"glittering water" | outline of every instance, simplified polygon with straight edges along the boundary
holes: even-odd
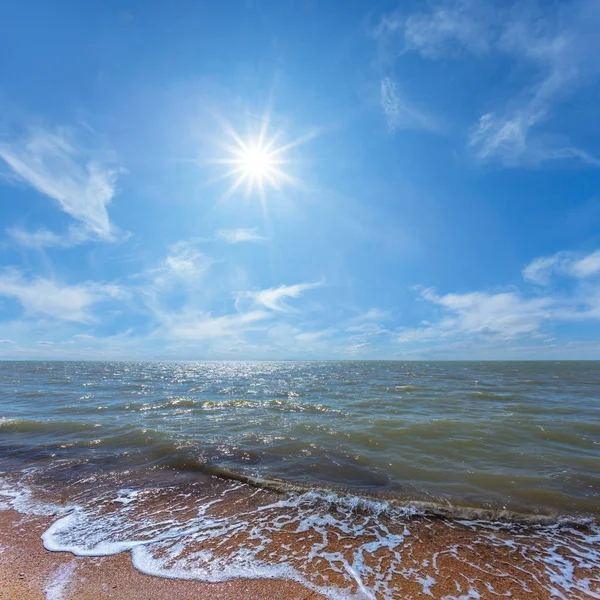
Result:
[[[243,577],[281,577],[293,579],[330,600],[411,599],[473,600],[500,597],[566,600],[600,598],[600,362],[423,363],[379,362],[144,363],[0,362],[0,510],[12,509],[49,523],[42,537],[46,549],[96,557],[128,551],[137,570],[158,576],[214,581]]]
[[[600,362],[344,362],[214,362],[208,363],[0,362],[0,456],[5,460],[22,460],[30,464],[52,460],[76,460],[91,465],[108,463],[118,457],[122,464],[196,470],[217,469],[307,486],[343,489],[355,493],[427,501],[441,505],[485,507],[551,515],[570,513],[594,514],[600,512]]]

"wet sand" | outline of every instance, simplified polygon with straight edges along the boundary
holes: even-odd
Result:
[[[0,600],[223,600],[263,599],[268,600],[320,600],[324,597],[294,582],[285,580],[238,580],[221,583],[209,583],[168,579],[149,576],[136,571],[131,564],[129,553],[97,558],[87,558],[75,557],[69,553],[46,551],[39,537],[52,522],[53,518],[24,516],[13,511],[1,511],[0,519]]]
[[[9,510],[0,513],[0,600],[42,599],[47,600],[164,600],[317,600],[325,597],[292,581],[277,579],[243,579],[220,583],[208,583],[160,578],[139,573],[132,565],[129,552],[107,557],[81,558],[66,552],[50,552],[44,549],[40,536],[56,518],[25,515]],[[468,532],[436,522],[416,521],[410,525],[415,534],[404,565],[409,571],[417,565],[430,565],[435,578],[428,590],[421,582],[397,572],[393,577],[398,580],[398,594],[393,598],[412,599],[475,599],[482,600],[503,597],[545,600],[554,597],[571,600],[600,597],[600,573],[594,572],[589,594],[573,591],[554,596],[549,594],[547,576],[531,567],[536,563],[523,560],[508,547],[487,546],[469,538]],[[461,553],[456,552],[457,545],[462,547]],[[427,568],[421,574],[426,578]]]

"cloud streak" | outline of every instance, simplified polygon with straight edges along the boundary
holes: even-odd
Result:
[[[405,345],[429,343],[459,339],[468,340],[506,341],[524,337],[540,337],[544,326],[569,321],[600,320],[600,284],[597,278],[600,274],[600,250],[584,255],[568,252],[560,252],[552,256],[537,258],[523,269],[523,276],[527,282],[548,286],[557,276],[571,277],[576,283],[574,289],[561,295],[528,295],[524,292],[514,291],[497,292],[477,291],[465,293],[452,293],[441,295],[432,289],[421,290],[420,296],[422,300],[435,306],[442,314],[441,318],[434,322],[423,323],[420,327],[403,328],[397,331],[397,341]],[[577,285],[585,280],[586,286]]]
[[[83,242],[88,239],[88,235],[83,228],[71,227],[66,234],[60,235],[46,229],[42,228],[35,231],[28,231],[19,227],[7,228],[6,232],[13,241],[21,246],[36,249],[41,249],[47,247],[70,247]]]
[[[239,228],[235,229],[222,229],[217,232],[217,237],[226,243],[233,244],[247,242],[262,242],[266,240],[266,238],[258,234],[256,228]]]
[[[437,126],[432,118],[411,104],[403,97],[395,80],[389,76],[382,79],[380,88],[381,104],[382,109],[386,118],[389,131],[393,133],[401,129],[409,129],[436,130]]]
[[[560,275],[580,279],[584,279],[600,275],[600,250],[585,255],[568,252],[560,252],[548,257],[541,257],[534,260],[523,269],[523,277],[528,281],[538,284],[544,285],[549,283],[553,276]]]
[[[314,289],[322,286],[322,282],[314,282],[312,283],[303,283],[287,286],[283,285],[276,288],[272,288],[255,292],[246,292],[241,296],[253,299],[257,304],[261,305],[270,310],[278,312],[284,312],[292,310],[284,301],[288,298],[298,298],[306,291]]]
[[[86,282],[74,285],[64,285],[55,280],[41,277],[30,279],[25,278],[22,273],[14,269],[4,269],[0,274],[0,296],[16,299],[22,306],[28,315],[42,315],[63,321],[82,323],[94,323],[95,318],[91,311],[92,306],[104,302],[121,298],[123,293],[120,287],[96,282]]]
[[[163,288],[176,282],[182,282],[188,285],[195,285],[214,263],[215,261],[199,249],[197,241],[192,240],[187,241],[180,241],[169,246],[167,255],[157,268],[152,271],[154,278],[154,285]]]
[[[478,58],[509,57],[521,71],[528,69],[535,73],[524,87],[509,100],[503,109],[483,112],[468,134],[468,146],[478,160],[495,160],[507,166],[531,165],[549,160],[574,160],[600,167],[600,160],[586,152],[556,138],[535,134],[550,117],[556,104],[575,93],[579,88],[599,78],[600,66],[596,58],[600,52],[600,40],[596,33],[600,24],[600,10],[594,0],[580,0],[562,11],[560,5],[552,10],[533,4],[504,3],[491,1],[462,0],[457,2],[438,2],[421,11],[408,15],[398,12],[384,16],[376,33],[382,38],[402,40],[402,53],[414,52],[429,60],[456,58],[470,54]]]
[[[218,316],[214,316],[210,313],[185,313],[168,318],[168,336],[182,340],[210,340],[226,338],[237,338],[250,331],[264,327],[260,323],[272,317],[267,311],[256,311]]]
[[[88,238],[105,241],[114,240],[118,231],[109,218],[107,207],[115,195],[117,179],[120,169],[78,145],[73,132],[65,128],[58,128],[53,130],[36,129],[23,136],[0,142],[0,158],[12,171],[12,180],[22,182],[58,203],[61,209],[80,224],[78,232],[73,229],[62,244],[58,244],[58,236],[44,232],[31,233],[15,230],[17,239],[29,245],[70,245]]]

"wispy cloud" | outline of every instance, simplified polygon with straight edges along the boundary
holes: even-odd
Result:
[[[303,283],[287,286],[282,286],[254,292],[246,292],[240,296],[253,299],[256,303],[274,311],[278,311],[282,312],[292,310],[284,301],[288,298],[297,298],[302,295],[305,291],[311,290],[321,286],[323,282],[314,282],[312,283]]]
[[[166,258],[156,268],[151,271],[154,285],[163,288],[168,285],[177,282],[183,282],[189,285],[197,284],[206,271],[213,265],[215,261],[201,250],[200,250],[198,241],[194,240],[183,240],[175,243],[169,246]]]
[[[138,290],[143,306],[149,313],[153,322],[149,338],[167,340],[172,344],[198,344],[196,350],[223,356],[242,349],[247,352],[262,353],[270,351],[267,345],[254,343],[275,326],[285,324],[286,320],[298,320],[303,313],[287,305],[285,300],[298,298],[306,291],[320,286],[322,282],[298,284],[256,291],[245,291],[232,294],[231,289],[235,282],[245,282],[245,277],[238,277],[238,270],[222,261],[222,269],[213,269],[217,261],[203,252],[202,247],[203,240],[184,240],[171,245],[164,259],[143,275]],[[311,341],[316,342],[319,336],[313,331],[305,331],[298,329],[296,343],[306,345]],[[223,305],[222,293],[228,293],[231,300],[229,307]]]
[[[459,294],[453,293],[441,295],[432,289],[421,290],[420,296],[422,300],[434,305],[442,312],[442,317],[433,322],[424,322],[418,327],[402,328],[397,333],[397,342],[409,345],[463,339],[496,341],[501,340],[505,341],[530,336],[539,337],[545,326],[567,321],[600,320],[600,283],[594,278],[595,283],[565,291],[561,295],[549,294],[545,295],[531,294],[515,290],[500,292],[477,291]],[[600,274],[600,250],[586,255],[580,255],[570,252],[561,252],[549,257],[541,257],[531,262],[523,271],[524,279],[537,284],[549,284],[552,278],[559,275],[571,277],[576,281],[587,280]]]
[[[582,279],[598,275],[600,275],[600,249],[587,255],[570,252],[560,252],[548,257],[538,257],[523,269],[523,277],[529,281],[538,284],[547,284],[554,275],[562,275]]]
[[[259,323],[271,318],[271,314],[266,311],[257,310],[244,313],[237,313],[220,316],[214,316],[210,313],[184,313],[170,316],[168,320],[168,335],[178,339],[199,341],[226,338],[236,338],[259,327]]]
[[[123,293],[119,286],[93,282],[87,282],[74,285],[64,285],[52,279],[38,277],[33,279],[27,279],[18,271],[14,269],[4,269],[0,274],[0,296],[17,299],[29,315],[45,315],[59,320],[84,323],[94,322],[95,318],[90,309],[93,305],[122,297]]]
[[[475,2],[467,0],[453,2],[447,1],[427,5],[426,10],[409,14],[402,9],[384,15],[376,31],[376,35],[381,38],[393,38],[400,35],[402,42],[402,52],[414,51],[430,59],[439,59],[457,56],[464,52],[483,54],[489,52],[493,46],[493,41],[498,35],[495,25],[495,8],[491,2]]]
[[[273,349],[286,354],[295,356],[300,355],[312,354],[319,352],[327,351],[329,344],[329,338],[335,334],[335,330],[331,328],[319,329],[310,329],[300,326],[280,322],[271,327],[268,332],[268,340],[269,344]]]
[[[397,82],[392,78],[388,76],[383,78],[381,82],[380,92],[381,96],[381,106],[387,121],[388,129],[393,133],[400,129],[412,129],[435,130],[437,126],[433,118],[417,108],[413,105],[401,94]]]
[[[50,247],[69,247],[80,243],[88,239],[87,233],[81,228],[75,227],[71,227],[66,234],[60,235],[43,228],[35,231],[28,231],[18,227],[7,228],[6,233],[19,245],[30,248],[39,249]]]
[[[498,111],[486,111],[470,131],[468,146],[479,160],[496,160],[508,166],[539,163],[548,160],[576,160],[600,167],[600,161],[585,151],[548,136],[533,135],[550,116],[555,105],[571,95],[582,86],[598,79],[600,67],[596,58],[600,52],[600,38],[596,35],[600,22],[600,11],[595,0],[579,0],[563,10],[560,6],[541,8],[534,4],[504,3],[489,1],[464,0],[456,2],[442,1],[429,6],[425,10],[408,15],[399,11],[383,17],[377,35],[387,38],[402,38],[402,52],[416,52],[428,59],[447,59],[469,54],[482,58],[497,55],[510,57],[518,66],[532,69],[535,73],[528,84]]]
[[[356,342],[347,347],[346,350],[349,354],[356,355],[361,354],[370,349],[372,345],[370,342]]]
[[[386,320],[390,318],[390,312],[386,310],[382,310],[374,307],[357,317],[357,320],[371,321]]]
[[[163,333],[173,330],[184,314],[191,319],[196,319],[197,315],[203,314],[198,302],[206,297],[205,289],[211,289],[206,284],[206,274],[215,263],[214,259],[203,252],[200,247],[201,240],[180,240],[168,246],[166,255],[156,266],[149,269],[136,278],[142,283],[135,289],[141,300],[140,309],[149,311],[152,320],[156,322]]]
[[[74,131],[66,128],[50,130],[37,128],[27,134],[0,141],[0,158],[10,169],[13,177],[6,180],[21,181],[57,202],[62,210],[78,221],[80,229],[76,234],[73,228],[61,245],[76,243],[87,238],[107,241],[114,239],[118,231],[109,218],[107,207],[115,195],[116,183],[120,169],[107,160],[106,156],[100,156],[77,144]],[[28,233],[22,230],[13,230],[17,240],[30,244],[58,245],[58,236],[40,232]]]
[[[225,229],[217,231],[217,237],[225,242],[230,244],[246,242],[261,242],[266,240],[266,238],[258,234],[256,228],[239,228],[235,229]]]
[[[525,334],[530,334],[538,330],[542,322],[551,316],[549,309],[552,303],[550,298],[525,298],[514,292],[491,293],[479,292],[439,295],[431,290],[427,290],[422,293],[423,299],[436,304],[444,310],[446,316],[437,326],[446,332],[469,334],[497,335],[506,338],[511,338]]]
[[[345,329],[346,333],[351,334],[348,340],[350,345],[345,349],[351,354],[355,355],[367,352],[377,340],[390,335],[391,331],[380,322],[389,320],[391,316],[389,312],[381,310],[377,308],[372,308],[350,319]]]

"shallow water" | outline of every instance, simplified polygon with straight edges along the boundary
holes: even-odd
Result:
[[[404,363],[398,362],[106,363],[0,362],[0,510],[12,508],[26,515],[43,515],[52,522],[42,537],[46,549],[93,557],[129,551],[136,569],[156,576],[213,581],[242,577],[286,577],[334,600],[350,599],[441,598],[445,600],[495,598],[600,598],[600,363]]]
[[[88,476],[58,465],[5,476],[0,481],[0,509],[13,508],[28,518],[42,518],[51,523],[41,537],[47,550],[72,553],[81,557],[100,557],[129,551],[134,568],[153,576],[216,582],[240,578],[285,578],[293,580],[331,600],[415,600],[429,598],[444,600],[484,600],[498,597],[570,600],[600,598],[600,528],[595,522],[540,524],[438,518],[420,514],[413,507],[331,492],[277,492],[200,473],[184,473],[155,468],[98,472]],[[50,480],[47,469],[56,471]]]
[[[83,460],[98,464],[118,456],[138,466],[157,465],[193,470],[214,468],[307,486],[342,489],[356,493],[427,501],[447,505],[485,507],[551,515],[600,512],[600,362],[369,362],[219,362],[210,363],[0,362],[0,456],[29,462],[48,459]]]

